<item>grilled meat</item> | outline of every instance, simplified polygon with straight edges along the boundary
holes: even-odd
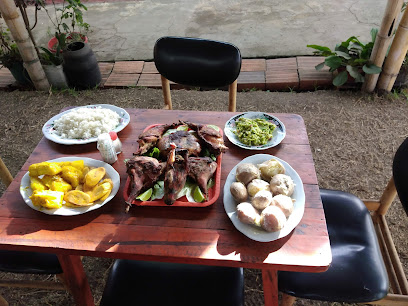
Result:
[[[174,143],[169,144],[171,148],[168,156],[165,175],[164,184],[164,196],[163,201],[168,205],[172,205],[176,200],[177,195],[185,185],[187,177],[187,168],[188,154],[188,150],[182,149],[178,149]]]
[[[171,149],[171,144],[175,144],[178,149],[188,149],[188,155],[192,155],[197,156],[201,153],[201,146],[197,137],[191,133],[186,131],[177,131],[168,135],[164,136],[158,141],[157,146],[159,149],[162,157],[167,157]]]
[[[127,202],[130,205],[142,191],[151,187],[158,179],[162,174],[166,167],[164,162],[160,162],[156,159],[151,157],[141,156],[135,156],[126,162],[127,172],[131,180],[130,183],[130,193]]]
[[[156,144],[161,138],[165,131],[178,125],[178,123],[174,123],[172,124],[158,125],[151,128],[145,131],[141,134],[139,135],[139,139],[137,140],[139,144],[139,149],[133,154],[136,155],[142,155],[147,152],[156,145]]]
[[[207,185],[209,180],[213,175],[217,168],[217,163],[212,160],[211,158],[207,157],[188,157],[188,176],[192,177],[197,183],[201,191],[202,191],[206,198],[208,198],[208,192]]]
[[[183,124],[187,124],[189,128],[196,131],[199,137],[205,144],[208,148],[210,152],[217,156],[222,153],[224,153],[228,148],[225,146],[223,138],[220,132],[210,125],[197,124],[189,122],[183,122]]]

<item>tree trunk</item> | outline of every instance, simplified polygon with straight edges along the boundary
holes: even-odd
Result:
[[[49,83],[40,62],[35,48],[29,36],[23,20],[19,13],[17,8],[13,0],[0,0],[0,11],[7,25],[10,30],[11,34],[17,45],[20,53],[24,62],[25,67],[36,89],[45,91],[49,90]]]
[[[396,24],[402,8],[403,2],[402,0],[388,0],[386,8],[382,21],[381,26],[378,32],[372,52],[370,59],[371,62],[381,68],[384,62],[389,45],[391,41]],[[373,92],[377,84],[379,74],[369,74],[365,76],[365,81],[363,85],[362,89],[367,92]]]

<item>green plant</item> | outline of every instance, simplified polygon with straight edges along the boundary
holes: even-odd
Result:
[[[81,3],[81,0],[64,0],[61,5],[57,5],[55,1],[52,0],[53,9],[53,13],[50,12],[47,7],[44,0],[36,0],[39,6],[44,9],[54,27],[55,33],[54,35],[58,40],[61,49],[65,49],[66,45],[75,41],[83,41],[89,30],[89,24],[83,21],[83,11],[87,11],[87,7]]]
[[[60,44],[59,46],[58,44],[56,53],[54,53],[43,47],[39,47],[43,50],[43,53],[40,53],[40,60],[42,64],[48,65],[52,65],[57,66],[61,65],[63,61],[60,51]]]
[[[371,29],[371,42],[365,44],[359,41],[357,37],[353,36],[341,43],[336,45],[334,51],[327,47],[316,45],[308,45],[306,46],[315,49],[314,54],[317,55],[326,57],[324,62],[316,66],[316,70],[321,70],[324,66],[328,66],[331,72],[337,71],[338,72],[337,76],[333,79],[333,85],[338,86],[345,84],[350,76],[357,82],[364,82],[364,74],[377,74],[381,72],[381,68],[371,63],[370,58],[374,44],[378,29]]]
[[[5,30],[4,31],[0,23],[0,60],[3,66],[7,68],[11,68],[16,62],[23,62],[23,60],[18,49],[17,44],[13,41],[9,32],[9,29]]]

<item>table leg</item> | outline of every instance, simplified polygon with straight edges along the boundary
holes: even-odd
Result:
[[[68,255],[58,255],[58,257],[64,273],[64,279],[66,284],[74,298],[76,305],[81,306],[93,306],[95,305],[92,294],[82,263],[80,256]]]
[[[265,306],[277,306],[279,305],[278,294],[278,286],[277,271],[275,270],[263,269],[262,272],[263,286],[264,296]]]

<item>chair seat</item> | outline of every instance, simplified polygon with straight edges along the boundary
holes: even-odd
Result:
[[[0,271],[7,272],[16,273],[39,274],[59,274],[63,272],[61,267],[57,256],[53,254],[34,252],[13,251],[5,250],[0,250]]]
[[[139,305],[143,306],[166,305],[166,306],[175,305],[179,306],[186,305],[193,306],[202,305],[238,306],[244,304],[243,269],[239,268],[205,266],[197,265],[151,262],[124,260],[116,260],[109,275],[100,305],[118,305],[118,300],[123,305]]]
[[[330,240],[332,253],[332,264],[326,272],[320,273],[279,272],[278,282],[280,291],[296,297],[317,300],[356,303],[375,301],[384,297],[388,291],[388,277],[381,254],[370,214],[363,202],[354,195],[340,191],[321,189],[321,196],[324,208]]]

